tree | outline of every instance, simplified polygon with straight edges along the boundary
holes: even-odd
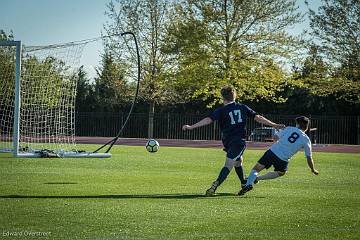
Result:
[[[284,94],[288,97],[288,101],[284,105],[284,111],[288,111],[288,113],[292,114],[301,112],[302,113],[315,114],[320,112],[325,113],[328,109],[329,104],[329,100],[325,97],[320,97],[316,91],[321,82],[326,80],[329,75],[329,71],[328,66],[323,59],[319,54],[318,48],[315,46],[310,46],[307,56],[303,61],[300,67],[293,67],[292,78],[294,83],[291,87],[286,88]]]
[[[111,53],[105,52],[102,56],[102,66],[97,69],[96,68],[97,76],[95,79],[95,91],[97,106],[97,111],[114,112],[119,111],[123,107],[129,103],[130,97],[130,87],[125,77],[125,66],[119,63],[116,63]]]
[[[27,104],[25,101],[31,102],[31,104],[39,106],[39,109],[57,109],[64,101],[64,97],[67,100],[73,96],[73,92],[70,90],[75,90],[76,82],[74,79],[76,74],[69,70],[70,66],[61,60],[49,55],[44,58],[39,57],[39,53],[34,49],[31,53],[31,48],[28,54],[22,59],[21,84],[22,88],[25,89],[26,93],[25,99],[22,99],[22,104]]]
[[[136,64],[136,57],[134,53],[134,48],[129,48],[129,41],[124,44],[118,44],[123,41],[119,34],[128,31],[132,31],[138,39],[141,52],[142,70],[141,96],[149,102],[149,126],[148,135],[150,139],[153,135],[153,121],[155,104],[163,104],[171,101],[173,95],[164,71],[167,63],[166,55],[162,54],[160,47],[164,38],[164,27],[168,17],[168,1],[164,0],[115,0],[107,4],[107,10],[106,14],[110,21],[105,24],[104,28],[107,35],[111,36],[105,42],[105,48],[115,56],[133,66]],[[124,55],[128,58],[123,59]]]
[[[79,111],[86,112],[90,112],[98,110],[97,107],[95,92],[94,84],[91,84],[86,71],[84,70],[84,66],[81,66],[77,74],[77,78],[76,99],[76,104],[75,102],[76,110]]]
[[[323,83],[329,80],[330,68],[319,53],[317,46],[310,46],[309,52],[307,58],[306,58],[300,71],[300,76],[298,77],[302,79],[302,88],[306,88],[314,95],[322,95],[321,91],[321,87]]]
[[[69,66],[62,60],[49,55],[50,56],[39,56],[40,49],[29,47],[22,49],[23,53],[22,59],[21,76],[21,87],[25,89],[26,97],[22,99],[22,104],[27,104],[31,101],[31,104],[53,109],[58,107],[61,102],[61,96],[72,93],[63,92],[62,89],[73,89],[73,82],[68,80],[74,77],[71,73],[68,72]],[[15,93],[15,48],[12,46],[4,46],[0,48],[0,84],[4,90],[0,92],[0,97],[3,105],[11,106],[14,100],[13,98]],[[8,36],[3,30],[0,30],[0,40],[13,40],[14,38],[11,32]],[[43,87],[44,86],[50,86],[52,91],[49,95],[49,88]]]
[[[318,13],[310,9],[311,30],[312,36],[317,37],[315,43],[326,61],[332,66],[330,76],[320,84],[316,90],[320,95],[327,96],[333,96],[337,99],[346,101],[350,103],[360,104],[360,14],[360,2],[357,0],[322,0],[323,4],[319,9]]]
[[[15,49],[12,47],[8,47],[2,46],[4,47],[0,47],[0,85],[3,90],[4,91],[0,91],[0,100],[1,104],[6,105],[8,105],[14,100],[7,97],[13,95],[12,92],[14,92],[15,80],[15,63],[14,59],[15,53]],[[0,40],[13,40],[14,38],[12,34],[13,33],[7,34],[2,30],[0,30]]]
[[[289,58],[295,53],[301,44],[301,40],[286,33],[287,28],[300,21],[302,17],[296,10],[295,0],[267,0],[242,1],[236,0],[187,0],[177,4],[172,22],[167,31],[169,36],[168,45],[165,49],[169,53],[173,54],[176,64],[180,66],[174,69],[174,77],[189,78],[190,88],[195,89],[193,97],[200,97],[205,100],[210,100],[210,105],[221,99],[218,91],[219,87],[225,84],[231,84],[236,86],[240,100],[257,100],[261,98],[277,102],[286,101],[280,94],[283,88],[287,83],[287,76],[280,66],[279,61],[284,58]]]

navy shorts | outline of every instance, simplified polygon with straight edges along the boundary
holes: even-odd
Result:
[[[243,153],[246,147],[246,143],[244,139],[239,138],[235,138],[233,139],[228,140],[224,141],[223,139],[224,150],[227,154],[226,153],[226,157],[235,161],[239,160]]]
[[[269,167],[274,166],[274,170],[277,171],[283,172],[287,171],[288,166],[288,162],[283,160],[282,160],[275,155],[271,150],[267,150],[257,163],[259,163],[265,166],[266,169],[271,168]]]

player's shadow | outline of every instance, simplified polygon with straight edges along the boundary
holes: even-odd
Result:
[[[237,196],[233,193],[218,193],[214,196],[208,197],[202,194],[137,194],[130,194],[108,195],[81,195],[77,196],[77,195],[54,196],[44,196],[38,195],[40,196],[24,195],[6,195],[0,196],[0,198],[5,199],[185,199],[208,198],[215,198],[222,197]]]
[[[52,185],[67,185],[78,184],[75,182],[47,182],[43,184]]]

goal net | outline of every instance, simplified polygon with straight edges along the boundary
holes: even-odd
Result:
[[[24,47],[17,41],[0,41],[0,152],[7,152],[19,157],[110,157],[112,154],[90,153],[78,150],[75,141],[75,104],[76,90],[80,58],[86,42],[71,43],[58,45]]]

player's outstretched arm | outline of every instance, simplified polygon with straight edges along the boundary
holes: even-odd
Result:
[[[281,129],[287,127],[283,124],[277,124],[260,115],[256,115],[255,117],[255,121],[256,121],[263,124],[273,127],[277,129]]]
[[[314,162],[311,156],[309,157],[310,156],[305,157],[307,158],[307,162],[309,167],[311,170],[313,174],[318,175],[319,173],[314,167]]]
[[[185,130],[190,130],[200,127],[207,125],[212,123],[214,121],[211,118],[207,117],[198,122],[192,125],[183,125],[182,128],[185,132]]]

